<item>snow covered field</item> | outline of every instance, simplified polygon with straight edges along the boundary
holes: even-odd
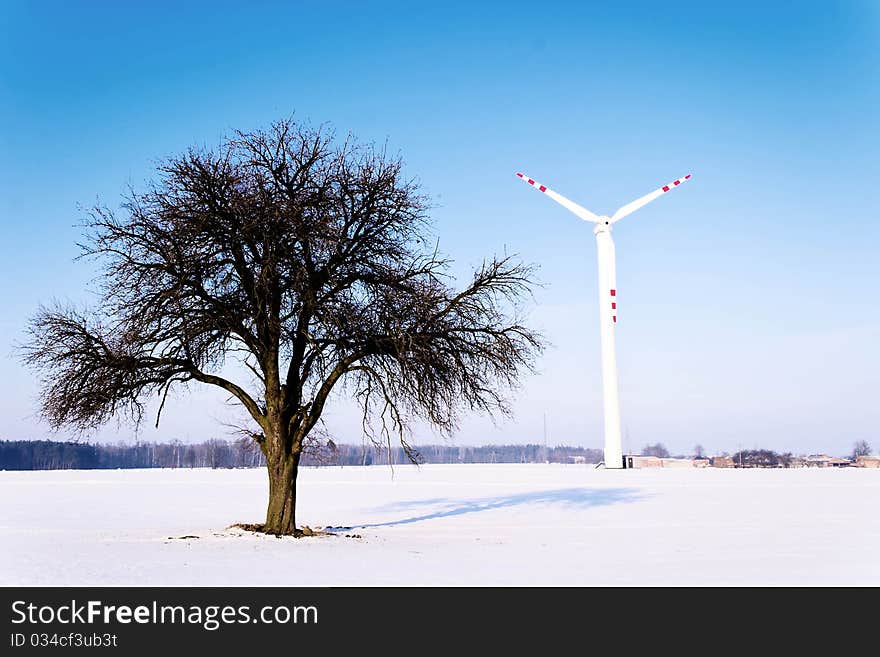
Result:
[[[159,470],[0,472],[0,585],[786,585],[880,585],[880,470],[665,470],[605,471],[582,465],[495,465],[395,466],[393,479],[387,466],[301,469],[298,525],[352,527],[333,535],[300,539],[267,537],[225,528],[234,522],[262,522],[267,486],[263,470]]]

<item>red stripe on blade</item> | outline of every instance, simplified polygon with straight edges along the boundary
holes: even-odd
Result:
[[[616,296],[616,289],[611,289],[610,292],[611,296]]]
[[[613,319],[614,323],[616,323],[617,319],[616,315],[612,317],[614,318]]]
[[[612,305],[612,309],[616,309],[616,302],[612,302],[611,307]]]
[[[668,185],[667,186],[663,186],[662,190],[665,192],[668,192],[670,188]]]
[[[691,174],[689,174],[685,176],[685,180],[689,179],[691,176]]]
[[[546,192],[547,189],[546,186],[541,185],[540,184],[539,189],[541,192]]]

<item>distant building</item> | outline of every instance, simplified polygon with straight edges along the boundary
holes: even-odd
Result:
[[[868,468],[873,468],[880,469],[880,456],[858,456],[854,463],[855,467]]]
[[[625,455],[625,461],[626,467],[631,469],[654,468],[662,467],[662,460],[658,457],[654,456],[634,455]]]
[[[626,468],[633,469],[660,468],[696,468],[706,467],[710,462],[706,459],[674,458],[641,455],[625,455]]]
[[[731,468],[735,467],[734,459],[730,456],[715,456],[710,459],[711,466],[715,468]]]
[[[824,454],[818,455],[811,455],[804,458],[805,467],[846,467],[851,465],[852,461],[848,459],[829,456]]]

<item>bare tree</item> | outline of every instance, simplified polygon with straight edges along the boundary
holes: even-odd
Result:
[[[705,458],[705,450],[701,444],[696,444],[693,449],[693,454],[695,458],[700,459]]]
[[[646,445],[642,450],[642,455],[653,456],[664,458],[668,458],[670,454],[667,448],[663,444],[658,442],[659,443]]]
[[[101,265],[102,301],[96,309],[83,310],[57,305],[42,308],[32,319],[22,358],[42,376],[42,414],[55,427],[69,426],[88,432],[120,414],[141,422],[147,395],[159,395],[158,423],[169,389],[194,382],[220,387],[245,408],[254,424],[251,433],[265,456],[270,477],[265,532],[295,535],[296,476],[301,455],[334,389],[349,392],[362,406],[366,435],[389,447],[393,436],[411,454],[404,433],[419,418],[450,432],[462,411],[510,412],[504,394],[533,363],[542,346],[541,337],[521,323],[518,307],[531,288],[531,268],[507,257],[485,261],[462,290],[450,286],[447,261],[428,245],[427,201],[416,183],[403,177],[401,160],[372,147],[336,140],[331,132],[283,120],[264,130],[239,134],[216,150],[192,149],[159,165],[157,179],[141,192],[130,190],[120,213],[99,205],[89,213],[83,250]],[[253,379],[234,381],[220,368],[232,358],[248,368]]]
[[[868,442],[864,440],[862,440],[855,443],[853,449],[852,458],[855,459],[861,456],[866,456],[870,455],[872,450]]]

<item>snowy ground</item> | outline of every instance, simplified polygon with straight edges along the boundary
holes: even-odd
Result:
[[[301,539],[269,537],[225,529],[234,522],[260,522],[263,518],[267,484],[262,470],[163,470],[0,472],[0,585],[861,585],[880,585],[880,470],[678,470],[604,471],[581,465],[496,465],[396,466],[393,479],[387,466],[303,469],[300,474],[299,525],[352,527],[336,535]]]

